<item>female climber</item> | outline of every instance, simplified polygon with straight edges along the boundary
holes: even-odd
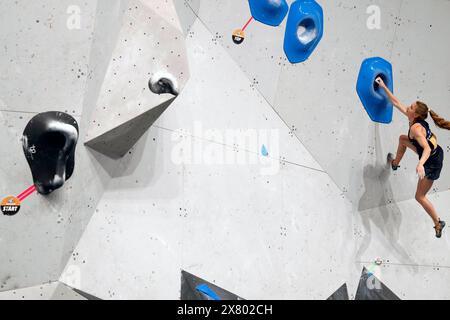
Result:
[[[393,94],[379,76],[375,81],[385,91],[393,105],[409,119],[409,130],[408,135],[400,135],[397,153],[395,159],[390,159],[393,171],[397,169],[408,147],[419,155],[419,162],[416,168],[419,179],[415,198],[432,219],[435,225],[434,227],[437,239],[441,237],[442,231],[446,224],[439,217],[433,205],[426,197],[435,180],[438,180],[443,166],[444,152],[442,148],[438,145],[436,136],[432,133],[426,120],[429,114],[439,128],[450,130],[450,121],[447,121],[439,116],[424,103],[419,101],[415,102],[408,107],[402,104]]]

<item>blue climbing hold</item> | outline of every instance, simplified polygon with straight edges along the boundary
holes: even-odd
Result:
[[[262,155],[266,157],[269,155],[269,154],[265,146],[266,145],[263,145],[261,151]]]
[[[289,6],[286,0],[249,0],[249,4],[252,16],[258,21],[267,25],[274,26],[279,26],[286,16],[289,10]]]
[[[392,65],[387,61],[379,57],[376,57],[363,60],[357,82],[357,93],[365,109],[372,121],[386,124],[392,122],[393,112],[393,106],[384,90],[375,82],[376,78],[381,77],[389,89],[393,92],[393,78]]]
[[[324,19],[322,7],[315,0],[297,0],[292,4],[290,9],[285,33],[284,46],[285,53],[289,61],[294,64],[302,62],[308,59],[322,39],[323,33]]]
[[[209,286],[205,284],[201,284],[196,287],[196,290],[204,294],[212,300],[221,300],[221,299],[213,290],[209,288]]]

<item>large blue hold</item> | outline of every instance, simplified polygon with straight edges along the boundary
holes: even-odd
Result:
[[[296,0],[291,6],[286,27],[284,43],[284,50],[288,60],[292,63],[299,63],[308,59],[322,39],[323,33],[324,20],[322,7],[315,0]]]
[[[380,123],[389,123],[392,121],[393,113],[393,106],[385,92],[375,81],[377,77],[381,77],[389,89],[393,92],[393,78],[392,65],[387,61],[379,57],[374,57],[363,61],[358,78],[357,85],[357,93],[364,107],[372,121]]]
[[[286,0],[249,0],[250,9],[252,14],[253,18],[262,23],[272,26],[276,26],[280,25],[288,13],[289,7]]]

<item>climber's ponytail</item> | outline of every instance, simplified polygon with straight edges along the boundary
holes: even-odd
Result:
[[[432,110],[429,110],[430,114],[436,125],[437,126],[440,128],[450,130],[450,121],[448,121],[441,117],[436,113]]]

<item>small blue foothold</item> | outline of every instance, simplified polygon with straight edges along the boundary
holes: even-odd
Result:
[[[285,33],[284,46],[284,51],[289,61],[294,64],[302,62],[308,59],[315,49],[323,37],[324,22],[323,9],[315,0],[297,0],[292,4],[290,9]]]
[[[364,60],[362,63],[358,78],[356,87],[358,95],[365,109],[372,121],[387,124],[392,122],[393,112],[393,106],[385,92],[375,81],[380,76],[392,93],[393,91],[393,78],[392,65],[387,61],[379,57],[375,57]]]
[[[266,157],[269,155],[269,154],[265,146],[266,145],[263,145],[261,151],[262,155]]]
[[[204,294],[208,297],[212,299],[213,300],[221,300],[221,299],[213,290],[209,288],[209,286],[205,284],[201,284],[196,287],[196,290]]]
[[[279,26],[286,16],[289,10],[289,6],[286,0],[249,0],[249,4],[252,16],[258,21],[267,25],[274,26]]]

